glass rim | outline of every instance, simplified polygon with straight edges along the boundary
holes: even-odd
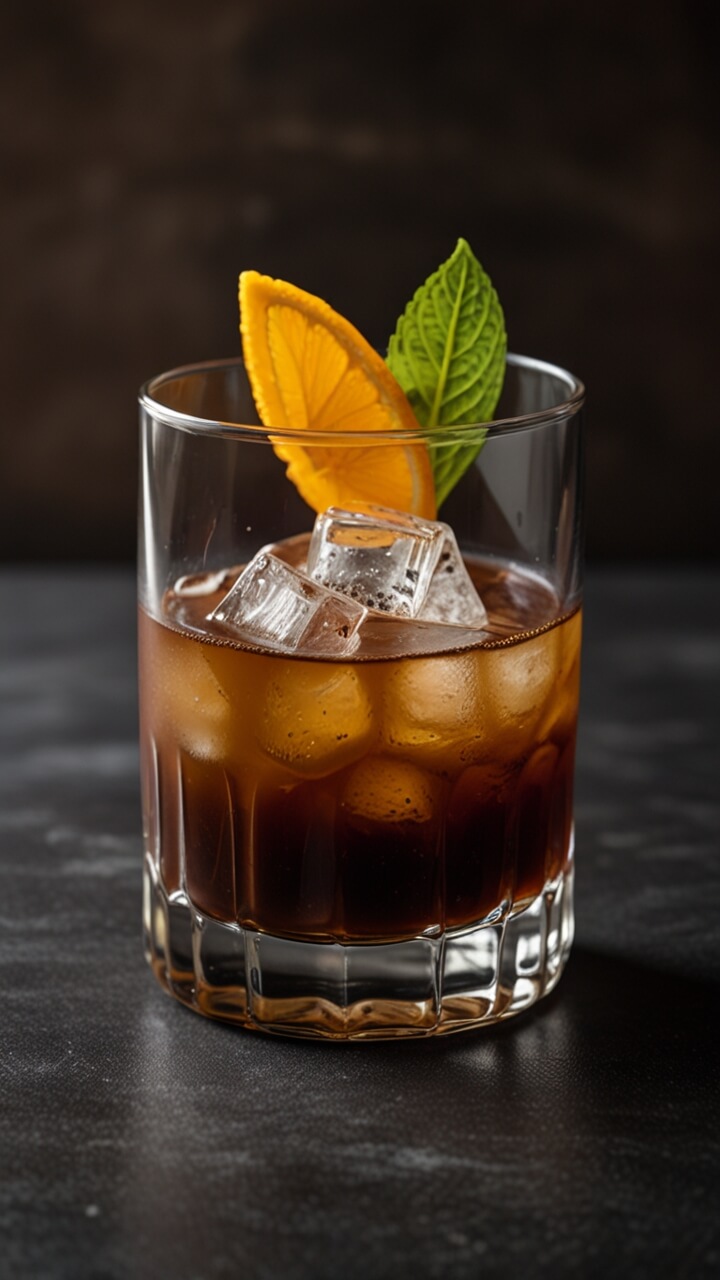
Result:
[[[507,353],[506,365],[552,376],[565,383],[568,389],[567,396],[550,407],[506,418],[450,426],[439,424],[431,428],[418,426],[417,430],[369,431],[308,430],[304,428],[270,427],[260,423],[243,423],[200,417],[173,409],[156,397],[162,386],[175,379],[223,370],[246,368],[241,357],[229,357],[180,366],[150,378],[141,387],[138,395],[140,407],[154,419],[188,433],[258,441],[265,439],[272,443],[283,441],[326,446],[345,444],[379,445],[391,441],[439,443],[471,439],[481,431],[483,439],[536,428],[560,420],[567,420],[578,413],[585,401],[585,386],[577,377],[560,366],[532,357]]]

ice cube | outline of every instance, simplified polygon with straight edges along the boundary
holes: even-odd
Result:
[[[408,618],[416,617],[425,599],[440,553],[448,526],[379,507],[371,507],[368,513],[352,512],[332,507],[317,517],[308,552],[308,572],[313,580],[376,611]]]
[[[539,741],[539,726],[556,702],[556,686],[558,669],[557,648],[557,627],[529,640],[492,649],[478,651],[476,655],[481,693],[482,711],[482,731],[474,742],[469,742],[460,755],[466,763],[480,763],[487,758],[499,763],[519,759],[532,751]]]
[[[341,803],[352,815],[385,825],[404,822],[423,823],[431,819],[437,808],[442,786],[438,779],[405,761],[378,756],[369,756],[358,763],[347,779],[342,794]]]
[[[558,678],[558,629],[554,628],[523,642],[483,653],[483,673],[488,697],[498,727],[509,727],[511,731],[520,736],[532,734],[545,711],[554,699]]]
[[[580,662],[581,618],[579,612],[557,629],[558,661],[557,676],[538,735],[539,741],[552,736],[562,743],[572,732],[576,724],[579,690]]]
[[[371,697],[358,664],[323,664],[311,662],[282,663],[265,688],[256,730],[260,747],[273,760],[302,775],[317,778],[325,776],[351,764],[366,751],[376,731]]]
[[[426,598],[418,614],[418,619],[483,630],[487,623],[487,613],[465,566],[452,530],[444,524],[445,533],[437,565],[431,580]]]
[[[384,688],[384,713],[382,735],[389,749],[413,760],[444,770],[453,769],[463,762],[467,750],[483,731],[485,709],[479,678],[479,664],[475,653],[407,660],[389,666]]]
[[[351,654],[359,643],[358,628],[368,612],[363,606],[313,581],[264,548],[248,564],[226,596],[208,616],[209,622],[248,643],[289,653],[308,653],[314,656],[341,657]]]
[[[187,636],[153,625],[153,629],[147,636],[148,665],[152,664],[152,679],[147,692],[148,703],[152,706],[152,719],[158,726],[160,738],[174,742],[199,759],[224,759],[228,754],[233,717],[230,701],[204,659],[204,646],[195,644]]]

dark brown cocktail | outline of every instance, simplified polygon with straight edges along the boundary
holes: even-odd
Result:
[[[471,575],[490,617],[480,643],[452,652],[453,630],[382,617],[349,661],[317,661],[252,651],[217,634],[205,620],[238,573],[194,579],[184,591],[166,593],[161,621],[140,613],[144,772],[149,845],[158,850],[160,874],[168,896],[182,891],[197,910],[221,922],[309,941],[387,941],[471,926],[532,902],[565,868],[571,844],[572,784],[579,674],[580,612],[561,617],[551,592],[541,581],[521,572],[475,563]]]

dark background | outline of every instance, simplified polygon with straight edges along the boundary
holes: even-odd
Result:
[[[588,551],[593,558],[716,556],[718,453],[715,399],[718,192],[716,114],[716,6],[702,1],[610,0],[601,6],[558,0],[429,4],[370,0],[160,0],[69,0],[55,4],[17,0],[3,5],[5,35],[0,44],[0,152],[2,159],[0,334],[3,363],[1,550],[5,559],[130,559],[134,553],[136,485],[136,387],[166,367],[238,352],[236,276],[252,266],[323,295],[383,348],[397,315],[416,287],[464,234],[492,276],[505,306],[511,349],[566,365],[589,386]]]

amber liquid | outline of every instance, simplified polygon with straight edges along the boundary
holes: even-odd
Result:
[[[386,940],[470,925],[529,901],[562,871],[569,857],[581,622],[579,610],[563,615],[555,597],[540,580],[493,563],[467,565],[489,613],[489,640],[443,628],[379,619],[350,661],[330,662],[255,652],[208,633],[205,618],[235,579],[233,572],[216,591],[189,597],[168,592],[160,621],[140,612],[142,758],[146,839],[168,893],[183,890],[199,910],[220,920],[301,939]]]

